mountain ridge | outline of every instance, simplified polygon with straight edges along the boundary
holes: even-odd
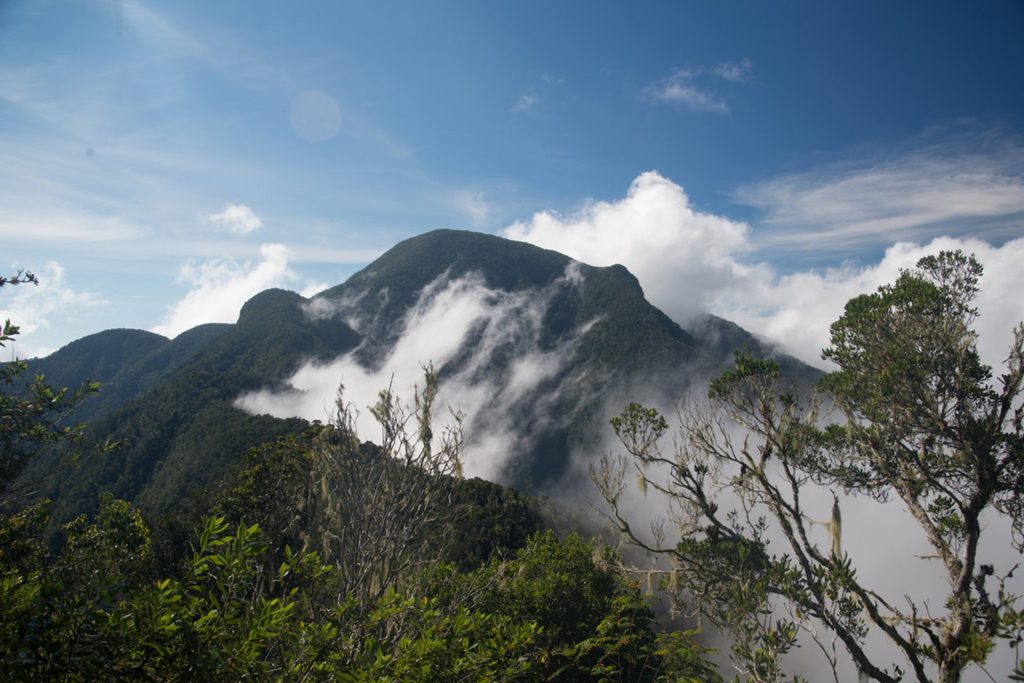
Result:
[[[531,492],[552,485],[571,472],[573,454],[593,452],[605,436],[609,396],[667,402],[727,368],[735,351],[744,348],[761,356],[778,353],[729,321],[707,316],[696,337],[645,300],[639,281],[624,266],[593,267],[552,251],[490,235],[446,229],[406,239],[343,283],[308,299],[288,290],[272,289],[257,294],[242,306],[237,323],[202,326],[160,343],[157,334],[120,332],[120,337],[145,341],[119,368],[101,367],[115,398],[97,404],[88,433],[93,443],[116,441],[123,446],[109,455],[82,459],[77,471],[58,470],[59,453],[47,453],[31,471],[47,480],[43,491],[56,498],[61,519],[94,507],[97,492],[107,489],[152,511],[166,511],[215,480],[253,445],[303,428],[309,419],[323,419],[341,377],[326,376],[324,396],[313,394],[297,378],[319,373],[361,373],[384,388],[398,356],[435,353],[440,357],[414,358],[413,366],[434,361],[451,398],[472,400],[467,443],[471,451],[496,460],[489,477]],[[91,360],[78,353],[80,339],[39,363],[73,366],[66,356],[77,353],[80,375]],[[262,391],[280,410],[239,409],[243,398]],[[797,376],[810,370],[797,361],[782,359]],[[302,412],[297,407],[302,400],[321,409]],[[120,338],[115,330],[90,341]]]

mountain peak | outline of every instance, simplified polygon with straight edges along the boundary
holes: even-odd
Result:
[[[507,291],[529,287],[541,287],[561,276],[572,259],[560,253],[492,235],[467,231],[443,229],[429,232],[402,241],[343,284],[320,293],[318,297],[333,298],[344,290],[378,281],[387,281],[393,294],[413,295],[408,286],[421,286],[445,274],[456,278],[471,272],[479,272],[490,287]]]

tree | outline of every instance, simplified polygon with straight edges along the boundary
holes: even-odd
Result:
[[[661,681],[714,683],[722,680],[715,667],[704,658],[708,651],[692,641],[693,632],[669,634],[655,633],[655,617],[637,584],[621,571],[618,555],[609,548],[571,533],[562,541],[550,530],[538,533],[510,561],[494,557],[487,566],[461,579],[460,603],[466,594],[477,596],[469,601],[485,612],[507,616],[517,623],[535,622],[542,627],[538,640],[546,652],[539,669],[540,679],[555,681]]]
[[[24,378],[29,368],[23,361],[16,360],[0,365],[0,508],[8,503],[13,496],[12,485],[30,459],[43,444],[63,439],[74,440],[80,437],[84,426],[77,424],[65,424],[64,420],[72,408],[85,397],[98,391],[99,383],[86,380],[78,389],[56,388],[49,386],[42,375],[36,375],[26,382]],[[0,276],[0,285],[38,284],[38,278],[31,272],[19,271],[10,277]],[[20,327],[5,319],[0,335],[0,348],[20,334]]]
[[[618,526],[635,543],[674,559],[679,582],[699,611],[732,632],[735,664],[754,680],[781,680],[780,657],[796,645],[799,630],[811,635],[839,681],[837,643],[846,649],[862,676],[877,681],[898,681],[906,673],[899,665],[884,666],[864,643],[869,632],[881,633],[900,652],[916,681],[958,682],[965,667],[985,662],[998,637],[1019,638],[1023,619],[1004,583],[1015,569],[978,563],[983,514],[998,514],[1013,527],[1012,547],[1021,552],[1024,539],[1024,457],[1021,394],[1024,377],[1024,327],[1017,326],[1003,373],[997,380],[979,358],[973,327],[981,264],[958,251],[925,258],[875,293],[853,298],[831,330],[831,344],[822,354],[838,368],[824,377],[820,386],[843,419],[826,425],[821,416],[824,397],[800,400],[791,392],[781,391],[777,363],[738,355],[736,368],[711,383],[708,403],[683,408],[681,437],[672,456],[663,455],[658,442],[669,426],[656,411],[633,404],[612,423],[644,485],[656,488],[672,499],[683,540],[673,546],[646,540],[630,526],[620,507],[628,461],[606,459],[592,472]],[[806,500],[815,485],[881,501],[898,500],[911,514],[934,552],[934,561],[949,587],[942,608],[908,601],[905,608],[863,583],[841,541],[841,501],[837,493],[829,521],[814,521]],[[822,549],[814,536],[816,525],[827,526],[832,541]],[[770,536],[784,541],[785,553],[773,554],[769,548]]]
[[[418,568],[444,559],[461,512],[455,498],[461,473],[462,437],[459,414],[435,436],[432,413],[439,380],[430,366],[425,369],[423,387],[415,389],[412,406],[408,406],[389,388],[381,391],[370,411],[381,428],[380,444],[361,443],[355,427],[357,412],[344,398],[343,388],[339,390],[334,414],[327,425],[316,423],[305,432],[253,450],[247,467],[237,473],[219,497],[219,509],[231,518],[258,522],[274,544],[314,549],[339,573],[339,594],[368,607],[399,582],[416,574]]]

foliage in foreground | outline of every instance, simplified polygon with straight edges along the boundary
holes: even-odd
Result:
[[[392,586],[367,603],[349,597],[335,598],[340,576],[314,552],[293,552],[286,547],[275,559],[259,526],[231,525],[221,517],[207,518],[179,577],[151,580],[147,570],[152,557],[149,531],[132,506],[107,496],[93,522],[80,518],[66,526],[63,550],[50,558],[35,536],[45,523],[45,510],[36,507],[4,519],[0,532],[0,675],[5,680],[240,680],[434,681],[439,680],[610,680],[657,681],[716,680],[716,675],[689,639],[655,638],[651,629],[654,619],[635,586],[628,585],[611,563],[599,562],[594,544],[573,536],[562,542],[550,532],[537,535],[511,560],[496,559],[474,572],[460,573],[450,564],[435,569],[418,581],[416,592]]]

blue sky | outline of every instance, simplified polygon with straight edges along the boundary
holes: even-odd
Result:
[[[198,321],[234,319],[241,301],[265,286],[284,286],[307,293],[342,280],[400,239],[445,226],[525,238],[601,265],[620,260],[637,273],[652,299],[682,322],[700,308],[731,317],[809,357],[821,340],[796,313],[814,314],[819,329],[851,293],[874,286],[935,245],[966,246],[989,258],[993,312],[1021,320],[1016,268],[1024,249],[1024,6],[1019,2],[717,2],[315,3],[14,0],[0,4],[0,208],[4,268],[33,268],[43,285],[0,292],[0,313],[24,325],[18,355],[46,352],[85,334],[111,327],[140,327],[171,335]]]

